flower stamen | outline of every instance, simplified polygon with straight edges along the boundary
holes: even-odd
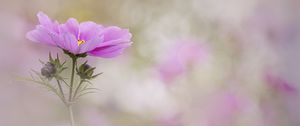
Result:
[[[79,47],[80,45],[85,43],[85,41],[83,40],[78,40],[77,43]]]

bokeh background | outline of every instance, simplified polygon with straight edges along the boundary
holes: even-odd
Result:
[[[90,64],[97,67],[97,72],[104,72],[101,76],[92,81],[95,87],[101,90],[99,93],[86,95],[75,107],[75,119],[78,126],[300,126],[300,98],[299,94],[300,52],[300,0],[150,0],[19,0],[0,0],[0,126],[69,126],[67,110],[56,96],[38,85],[18,80],[18,76],[29,77],[31,69],[39,70],[42,66],[37,59],[47,60],[49,51],[60,54],[63,59],[62,50],[30,42],[25,37],[26,32],[32,30],[38,22],[36,15],[38,11],[42,11],[60,22],[64,22],[71,16],[81,21],[91,20],[104,25],[115,25],[125,28],[129,28],[133,36],[133,45],[124,52],[121,56],[111,59],[88,57]],[[69,63],[69,58],[64,58]]]

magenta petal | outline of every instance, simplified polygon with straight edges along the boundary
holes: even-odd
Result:
[[[88,52],[95,49],[99,43],[103,42],[103,37],[101,37],[103,36],[99,37],[98,36],[90,40],[85,42],[84,44],[80,45],[79,53],[83,53]]]
[[[89,40],[94,38],[96,36],[101,35],[99,34],[103,31],[103,27],[102,26],[90,21],[86,21],[88,22],[84,22],[80,23],[79,27],[80,31],[80,39],[82,40],[89,41]]]
[[[97,45],[97,48],[110,46],[114,46],[124,44],[129,44],[129,46],[132,42],[125,41],[121,40],[113,40],[115,41],[103,42]]]
[[[42,25],[49,28],[53,27],[53,23],[51,19],[45,14],[43,12],[39,12],[37,15],[39,21],[41,25]]]
[[[123,51],[123,50],[131,45],[131,43],[125,43],[127,44],[123,44],[111,46],[100,47],[93,50],[93,51],[87,53],[90,55],[106,58],[110,58],[120,55]]]
[[[110,26],[112,27],[107,27],[104,32],[104,42],[106,42],[116,40],[130,41],[132,35],[131,35],[127,29],[122,29],[118,27],[114,26]]]
[[[131,36],[131,35],[127,29],[123,29],[114,26],[106,28],[103,34],[104,36],[104,41],[97,46],[97,48],[89,52],[90,55],[99,56],[99,57],[108,58],[114,57],[121,54],[125,48],[129,47],[131,44],[130,40]]]
[[[57,35],[55,34],[57,33],[52,33],[43,27],[39,25],[36,29],[31,31],[26,34],[26,38],[32,41],[42,43],[53,45],[55,45],[55,42],[53,41],[57,41],[59,39]]]
[[[76,37],[74,35],[69,33],[65,33],[63,36],[64,40],[65,41],[57,43],[59,47],[60,47],[74,54],[78,54],[78,46]]]
[[[65,24],[61,25],[61,29],[63,33],[64,31],[64,33],[67,32],[73,34],[76,38],[77,40],[79,36],[79,24],[77,20],[73,18],[70,18],[70,20],[69,18]]]
[[[26,38],[35,42],[43,43],[51,45],[56,45],[55,43],[60,40],[58,30],[58,24],[57,22],[53,22],[47,15],[42,12],[40,12],[37,14],[40,24],[41,25],[37,25],[36,29],[31,31],[26,34]]]
[[[49,25],[51,26],[52,25],[52,21],[51,20],[46,14],[42,12],[38,12],[37,16],[39,21],[41,25],[48,26],[46,25],[50,26]]]
[[[52,32],[56,32],[57,34],[58,30],[58,25],[59,25],[57,21],[55,21],[55,22],[50,19],[47,15],[42,12],[39,12],[37,15],[38,19],[40,23],[40,25],[44,26],[45,28]]]

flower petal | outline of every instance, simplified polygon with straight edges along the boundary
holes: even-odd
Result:
[[[76,37],[72,34],[70,33],[64,33],[63,36],[64,41],[62,42],[57,43],[59,47],[60,47],[74,54],[78,54],[78,46]]]
[[[101,57],[106,58],[111,58],[119,55],[123,53],[121,52],[123,52],[125,48],[129,47],[132,44],[130,43],[126,43],[124,44],[115,45],[109,46],[99,47],[95,49],[92,51],[88,52],[89,55]]]
[[[114,26],[110,26],[112,27],[107,27],[104,32],[104,42],[116,41],[117,40],[127,41],[129,42],[132,36],[129,32],[129,30],[127,29],[122,29],[118,27]]]
[[[38,12],[37,16],[39,21],[41,25],[45,26],[52,27],[53,22],[52,21],[47,15],[42,12]]]
[[[49,30],[40,25],[38,25],[36,29],[31,31],[26,34],[26,38],[30,40],[35,42],[48,44],[51,45],[56,45],[55,42],[57,42],[59,39],[57,34],[49,31]]]
[[[56,32],[57,34],[58,30],[58,25],[59,25],[57,21],[52,21],[47,15],[42,12],[39,12],[37,15],[38,19],[40,23],[40,25],[44,26],[45,28],[52,32]]]
[[[60,26],[63,33],[67,33],[66,32],[73,34],[76,38],[77,40],[79,36],[79,24],[77,20],[73,18],[69,18],[71,19],[68,19],[66,23],[61,25],[62,26]]]
[[[107,27],[103,33],[104,39],[104,41],[97,46],[98,47],[88,53],[90,55],[106,58],[109,58],[114,57],[121,54],[125,48],[129,47],[131,45],[130,38],[131,40],[131,35],[127,29],[122,29],[118,27],[114,26],[110,26],[112,27]]]
[[[92,39],[96,36],[98,37],[99,34],[100,36],[101,31],[102,33],[104,28],[102,26],[90,21],[86,21],[88,22],[84,22],[80,23],[79,30],[80,28],[80,38],[79,36],[80,40],[83,40],[88,41]]]
[[[97,37],[95,37],[91,40],[85,42],[84,44],[80,45],[79,53],[83,53],[88,52],[95,49],[99,43],[102,43],[103,41],[103,36],[99,37],[98,35]]]
[[[59,30],[59,25],[57,21],[52,21],[47,15],[42,12],[39,12],[37,15],[38,19],[40,23],[40,25],[37,25],[35,29],[31,31],[26,34],[26,38],[35,42],[43,43],[48,44],[54,46],[56,46],[56,43],[62,39],[60,39]]]

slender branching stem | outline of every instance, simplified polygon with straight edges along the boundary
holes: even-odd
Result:
[[[74,94],[73,99],[75,99],[79,90],[80,89],[82,84],[83,84],[84,80],[81,80],[76,89],[75,90]]]
[[[74,81],[75,70],[77,63],[77,57],[71,57],[72,59],[72,70],[70,83],[69,92],[69,103],[67,107],[68,107],[68,108],[70,119],[71,126],[75,126],[73,111],[72,107],[73,101],[73,97],[72,99],[73,95],[73,91]]]
[[[75,126],[75,123],[73,113],[72,105],[69,105],[68,108],[69,113],[70,121],[71,126]]]
[[[69,102],[72,102],[73,86],[74,80],[75,69],[75,67],[77,60],[76,56],[75,59],[73,56],[72,58],[72,68],[71,78],[70,82],[71,80],[70,84],[69,97]]]
[[[56,79],[59,89],[62,99],[65,104],[67,103],[65,97],[61,84],[59,80],[57,79]]]

